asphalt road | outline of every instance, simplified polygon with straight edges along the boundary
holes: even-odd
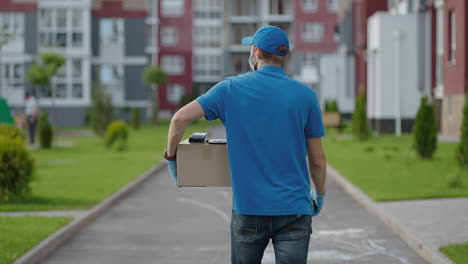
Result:
[[[42,263],[47,264],[71,264],[160,263],[165,264],[204,263],[230,263],[230,249],[229,226],[231,211],[231,195],[230,188],[177,188],[166,170],[162,170],[149,179],[141,188],[130,194],[119,203],[102,215],[55,251]],[[327,186],[327,193],[323,212],[313,219],[313,232],[309,252],[309,263],[392,264],[420,264],[427,263],[401,240],[384,224],[368,212],[333,181],[329,180]],[[270,244],[265,253],[262,263],[274,263],[274,254]]]

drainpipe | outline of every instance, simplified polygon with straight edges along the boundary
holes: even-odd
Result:
[[[401,77],[401,32],[398,30],[394,30],[393,34],[395,41],[395,56],[396,60],[395,65],[395,78],[396,82],[395,97],[395,133],[397,136],[401,136],[401,84],[402,86]]]

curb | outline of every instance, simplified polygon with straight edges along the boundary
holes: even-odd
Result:
[[[32,264],[37,263],[45,258],[54,250],[65,242],[69,238],[85,226],[91,222],[106,210],[142,184],[149,178],[165,166],[165,162],[162,161],[125,186],[103,201],[89,210],[83,215],[76,218],[70,223],[55,232],[19,258],[12,264]]]
[[[421,240],[409,232],[399,223],[394,219],[386,214],[383,210],[378,207],[372,199],[349,181],[336,170],[328,165],[327,167],[328,175],[332,177],[339,185],[364,207],[368,211],[379,218],[383,222],[405,242],[422,257],[430,263],[435,264],[454,264],[450,259],[439,252],[439,250]]]

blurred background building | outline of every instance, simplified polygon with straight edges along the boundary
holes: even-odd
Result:
[[[42,52],[52,51],[64,55],[68,61],[53,80],[55,99],[50,88],[39,91],[41,109],[47,110],[55,103],[57,126],[83,126],[86,109],[90,104],[93,86],[101,83],[110,94],[121,117],[129,107],[149,108],[148,87],[141,81],[144,68],[151,64],[160,65],[169,77],[168,83],[157,88],[162,117],[170,117],[178,108],[182,96],[190,93],[193,89],[202,94],[225,77],[248,72],[249,47],[240,44],[243,37],[254,34],[259,27],[270,24],[283,28],[290,36],[291,52],[285,66],[287,74],[307,84],[317,91],[322,105],[327,101],[337,101],[341,113],[347,118],[351,117],[356,97],[361,93],[367,96],[368,116],[373,130],[378,133],[401,133],[411,131],[421,96],[428,96],[435,103],[440,133],[447,136],[459,136],[465,94],[468,87],[467,17],[468,2],[463,0],[163,0],[0,0],[0,33],[10,35],[8,43],[0,49],[0,96],[4,97],[13,108],[22,109],[24,92],[34,90],[26,81],[27,71]]]
[[[1,76],[0,93],[13,108],[21,109],[24,104],[24,92],[36,90],[26,82],[27,71],[42,52],[57,52],[66,57],[67,62],[53,80],[53,89],[43,89],[38,92],[40,107],[46,111],[55,103],[55,123],[60,126],[83,126],[86,109],[90,104],[93,86],[101,84],[111,96],[120,116],[125,115],[124,109],[131,107],[148,108],[147,88],[141,78],[144,68],[150,64],[159,64],[169,76],[168,84],[159,86],[158,95],[162,117],[169,117],[178,109],[181,97],[195,89],[201,94],[227,76],[248,72],[249,47],[240,44],[242,37],[254,34],[259,27],[270,24],[283,28],[289,35],[291,42],[291,54],[286,66],[288,74],[312,86],[320,93],[320,57],[337,51],[335,31],[336,14],[339,6],[339,0],[243,0],[237,1],[215,0],[55,0],[0,0],[0,27],[4,33],[15,35],[0,51]]]

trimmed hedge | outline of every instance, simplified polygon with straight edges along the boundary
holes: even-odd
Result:
[[[437,126],[435,118],[435,113],[434,106],[428,102],[428,98],[422,96],[420,106],[417,113],[415,122],[413,130],[413,146],[416,151],[421,158],[426,159],[432,159],[433,156],[437,148]]]
[[[39,116],[38,124],[39,134],[39,139],[40,147],[45,149],[49,149],[52,147],[53,137],[53,129],[49,121],[47,113],[44,113]]]
[[[139,129],[141,125],[140,110],[139,108],[133,108],[132,111],[131,123],[133,128],[135,129]]]
[[[463,110],[463,118],[461,130],[461,134],[460,143],[457,149],[456,157],[461,167],[468,168],[468,92],[466,95],[465,104]]]
[[[367,114],[366,103],[366,99],[365,95],[361,94],[358,98],[356,98],[355,108],[355,112],[353,113],[352,120],[352,128],[354,137],[355,137],[362,141],[367,140],[370,136],[371,135],[368,123]]]
[[[11,198],[23,196],[30,193],[30,183],[33,179],[34,171],[34,161],[24,143],[19,139],[12,139],[0,134],[0,199],[7,200],[11,199]]]
[[[129,133],[129,129],[127,125],[124,121],[118,120],[116,120],[111,123],[107,128],[106,133],[104,138],[105,142],[105,145],[110,148],[114,148],[119,151],[121,151],[125,149],[127,145],[127,142]]]

